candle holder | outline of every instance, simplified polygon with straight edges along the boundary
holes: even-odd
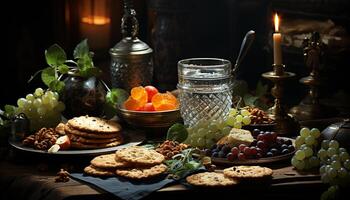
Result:
[[[308,68],[311,69],[309,76],[301,78],[299,82],[309,87],[309,91],[307,95],[300,103],[300,104],[292,108],[290,112],[293,116],[299,120],[307,120],[324,118],[328,117],[332,115],[332,109],[324,105],[320,104],[319,97],[320,86],[322,85],[321,77],[320,76],[321,58],[324,53],[325,44],[321,40],[320,36],[318,32],[314,32],[310,38],[304,38],[304,51],[305,63]]]
[[[278,133],[282,135],[295,135],[298,131],[299,127],[299,123],[293,118],[293,116],[288,114],[285,109],[283,103],[284,83],[289,80],[295,76],[295,74],[291,72],[285,72],[284,69],[285,65],[282,64],[280,65],[273,64],[273,71],[267,72],[262,74],[262,77],[266,78],[274,83],[274,87],[271,89],[271,93],[275,98],[274,102],[274,106],[270,108],[268,112],[270,117],[275,120],[276,124],[275,128]]]

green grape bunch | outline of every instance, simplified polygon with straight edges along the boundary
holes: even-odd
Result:
[[[57,92],[53,92],[49,90],[44,91],[42,88],[37,88],[33,94],[29,94],[24,98],[19,98],[17,101],[17,105],[16,114],[23,113],[28,117],[30,123],[30,127],[31,131],[36,131],[43,127],[53,127],[57,125],[61,120],[61,112],[65,110],[65,106],[63,102],[59,101],[59,95]]]

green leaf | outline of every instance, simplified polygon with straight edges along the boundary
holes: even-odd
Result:
[[[51,46],[45,52],[45,56],[47,64],[54,67],[54,66],[58,66],[62,64],[66,61],[67,57],[65,52],[59,45],[55,44]]]
[[[265,85],[264,86],[260,80],[257,85],[256,91],[256,95],[257,97],[261,97],[265,95],[266,94],[268,90],[268,86],[267,84]]]
[[[52,91],[60,93],[63,89],[64,89],[65,85],[63,81],[60,81],[55,79],[55,80],[50,83],[49,87]]]
[[[106,97],[106,102],[111,105],[115,106],[116,105],[122,105],[123,102],[128,98],[129,94],[123,89],[118,88],[114,88],[107,92]]]
[[[98,76],[102,73],[100,69],[95,67],[90,67],[92,68],[86,68],[82,70],[79,71],[79,74],[83,77],[89,78],[90,77],[94,77],[92,76],[96,77]]]
[[[85,39],[79,43],[75,48],[73,54],[74,58],[77,59],[82,58],[86,56],[89,56],[90,58],[89,53],[89,47],[87,41],[87,39]]]
[[[10,118],[14,116],[15,116],[17,109],[15,106],[11,105],[5,105],[4,108],[6,117]]]
[[[52,82],[56,80],[55,73],[55,68],[49,67],[45,68],[41,73],[41,78],[45,85],[47,85],[49,88],[51,83]]]
[[[58,67],[58,71],[62,74],[67,74],[69,71],[69,67],[65,64],[63,64]]]
[[[186,128],[183,124],[177,123],[173,124],[168,130],[166,139],[168,140],[172,140],[180,142],[180,143],[186,140],[188,136],[188,132]]]

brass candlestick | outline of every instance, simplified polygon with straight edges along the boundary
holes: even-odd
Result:
[[[284,65],[279,65],[273,64],[273,71],[267,72],[262,74],[262,77],[268,79],[274,83],[274,87],[271,90],[271,94],[275,97],[274,106],[269,109],[269,113],[270,117],[274,119],[276,123],[276,130],[279,134],[284,135],[294,135],[298,132],[299,126],[298,122],[291,115],[287,114],[283,104],[284,83],[295,76],[295,74],[291,72],[284,72]]]
[[[319,99],[319,89],[321,85],[321,80],[319,71],[321,66],[321,58],[324,53],[325,44],[321,40],[319,33],[314,32],[310,38],[304,39],[304,51],[305,63],[307,67],[311,69],[310,75],[306,77],[301,78],[300,82],[310,88],[308,93],[306,97],[300,102],[300,104],[292,108],[290,112],[293,116],[299,120],[307,120],[323,118],[330,116],[332,112],[330,108],[320,104]]]

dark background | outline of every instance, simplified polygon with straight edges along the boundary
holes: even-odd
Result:
[[[243,1],[235,0],[180,0],[176,1],[168,0],[133,0],[140,25],[140,32],[139,37],[153,48],[160,48],[153,46],[157,41],[164,45],[165,58],[155,54],[155,59],[163,59],[160,66],[156,66],[155,74],[162,73],[162,67],[172,67],[176,72],[176,62],[181,59],[192,57],[216,57],[230,59],[233,63],[238,53],[240,44],[246,32],[250,30],[255,30],[257,35],[256,40],[241,67],[238,78],[247,81],[251,89],[255,88],[256,84],[261,78],[261,73],[271,70],[272,58],[271,44],[272,16],[275,11],[279,11],[283,18],[333,19],[349,31],[349,9],[347,1],[340,0],[336,1],[286,0],[280,1],[258,0],[247,0]],[[82,39],[74,24],[66,25],[64,19],[67,4],[72,12],[71,17],[76,17],[73,10],[78,8],[83,0],[41,0],[39,1],[11,1],[5,9],[13,12],[5,16],[3,31],[5,31],[2,59],[2,67],[0,81],[1,92],[0,105],[9,104],[15,104],[17,99],[33,92],[36,87],[44,87],[38,76],[32,83],[27,83],[28,79],[38,70],[46,67],[44,55],[44,50],[54,43],[61,45],[70,57],[73,47]],[[284,48],[284,62],[288,71],[297,72],[297,78],[287,85],[287,99],[289,104],[297,104],[305,94],[307,88],[298,83],[299,78],[306,76],[308,72],[303,63],[302,49],[291,49]],[[324,90],[325,97],[330,97],[333,104],[337,105],[338,101],[331,98],[338,90],[342,90],[349,94],[348,68],[349,68],[348,50],[345,54],[338,55],[328,61],[333,69],[332,73],[327,74],[329,79]],[[122,6],[120,0],[107,0],[110,6],[112,23],[110,47],[114,46],[121,38],[120,29],[120,21],[122,14]],[[109,67],[110,58],[107,48],[95,52],[95,64],[105,72],[102,78],[108,83],[110,82]],[[156,77],[153,84],[167,90],[174,89],[177,79],[176,74],[171,74],[166,83]],[[161,29],[155,25],[157,21],[168,19],[166,29]],[[175,48],[167,48],[173,44]],[[152,30],[157,32],[152,34]]]

